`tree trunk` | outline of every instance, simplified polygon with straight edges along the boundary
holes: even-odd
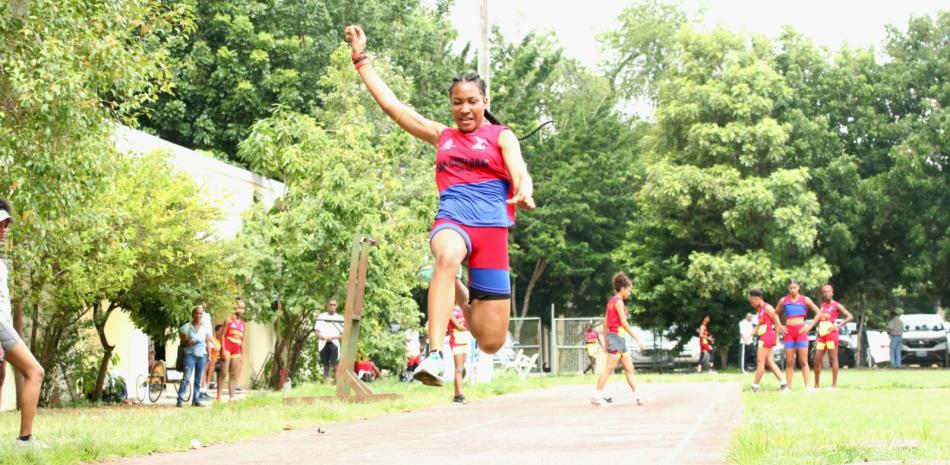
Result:
[[[307,339],[310,331],[306,331],[301,335],[297,335],[294,345],[292,347],[292,351],[290,355],[290,359],[288,371],[288,376],[295,380],[298,370],[298,363],[300,354]]]
[[[109,344],[105,332],[105,326],[114,308],[110,303],[103,316],[101,308],[102,303],[94,305],[93,314],[94,323],[99,339],[101,345],[104,351],[100,363],[92,399],[93,402],[101,402],[103,390],[105,380],[108,373],[108,369],[115,346]]]
[[[535,286],[545,270],[547,263],[544,258],[540,258],[536,262],[533,272],[528,282],[520,314],[520,319],[515,321],[514,331],[512,336],[515,341],[520,341],[520,336],[524,321],[523,318],[525,318],[528,312],[532,293]]]

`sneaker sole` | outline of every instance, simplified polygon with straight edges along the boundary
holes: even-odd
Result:
[[[413,379],[419,381],[425,385],[430,386],[434,386],[439,387],[444,385],[442,379],[431,374],[427,372],[421,371],[420,372],[413,374]]]

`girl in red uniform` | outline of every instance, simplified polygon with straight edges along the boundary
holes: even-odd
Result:
[[[449,343],[453,356],[455,372],[454,379],[455,395],[453,399],[454,402],[463,404],[467,402],[461,390],[462,385],[465,361],[469,353],[469,345],[470,335],[466,327],[463,309],[459,306],[454,306],[448,327]]]
[[[708,371],[712,372],[712,344],[714,343],[714,339],[710,333],[708,327],[710,320],[710,315],[706,314],[703,318],[701,325],[698,331],[700,346],[700,356],[699,363],[697,367],[697,372],[702,372],[703,368],[706,367]]]
[[[748,302],[757,310],[757,326],[755,332],[759,339],[757,356],[756,360],[757,366],[751,390],[755,392],[759,391],[759,384],[763,376],[766,364],[780,383],[781,389],[785,389],[786,383],[783,379],[772,354],[773,349],[777,341],[777,334],[785,331],[773,307],[764,301],[761,290],[754,288],[749,291]]]
[[[514,224],[514,206],[534,209],[533,186],[515,134],[499,123],[487,109],[486,82],[473,73],[456,77],[449,88],[449,97],[457,129],[429,120],[401,102],[376,72],[365,52],[366,36],[360,26],[347,26],[344,33],[350,43],[353,63],[366,87],[381,108],[403,129],[416,138],[436,147],[436,179],[440,194],[439,206],[430,236],[430,246],[435,262],[428,294],[428,329],[430,352],[413,374],[414,378],[428,385],[442,386],[442,353],[443,340],[455,298],[455,273],[463,262],[468,264],[471,304],[463,307],[468,327],[482,351],[491,354],[500,349],[506,340],[511,303],[508,246],[508,228]]]
[[[801,368],[807,392],[815,390],[809,384],[808,345],[808,333],[814,324],[814,319],[811,324],[805,327],[805,320],[809,309],[817,315],[820,311],[810,298],[799,294],[799,283],[791,278],[788,285],[789,294],[780,301],[776,308],[776,314],[784,314],[786,320],[785,324],[784,347],[786,366],[786,379],[787,385],[781,392],[790,392],[793,379],[796,355]]]
[[[245,304],[240,300],[236,303],[233,315],[226,321],[222,331],[222,367],[217,384],[216,400],[220,401],[224,380],[228,380],[229,401],[234,401],[236,396],[236,387],[240,380],[243,347],[245,340],[245,323],[242,318],[245,310]]]
[[[840,327],[853,320],[853,316],[838,302],[833,300],[834,292],[831,284],[825,284],[822,288],[822,301],[819,312],[815,320],[818,326],[818,335],[816,343],[816,354],[814,362],[815,388],[820,390],[820,376],[822,360],[826,351],[830,360],[832,371],[832,385],[828,390],[837,390],[838,372],[839,372],[838,351],[839,335],[838,331]],[[837,322],[839,312],[845,316],[844,321]]]
[[[641,350],[644,346],[628,323],[624,300],[630,296],[632,291],[632,284],[628,277],[622,272],[617,272],[612,279],[613,287],[616,293],[607,303],[604,325],[604,330],[607,340],[605,347],[607,354],[606,366],[598,378],[594,395],[591,401],[594,405],[605,406],[611,402],[603,396],[603,389],[609,377],[615,369],[618,363],[622,364],[627,382],[634,393],[638,405],[643,404],[634,380],[635,371],[624,339],[619,334],[620,326],[635,339]]]

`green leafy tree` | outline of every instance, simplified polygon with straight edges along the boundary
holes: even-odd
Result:
[[[96,247],[86,243],[105,225],[90,213],[95,207],[92,202],[106,190],[114,175],[110,120],[130,120],[140,105],[168,88],[169,69],[165,45],[191,27],[185,7],[157,1],[132,2],[16,0],[0,4],[0,109],[0,191],[16,205],[17,226],[12,232],[13,250],[12,285],[14,324],[44,365],[52,368],[69,348],[61,344],[74,333],[87,309],[74,298],[104,283],[92,275],[80,280],[72,273],[86,260],[95,261]],[[26,315],[32,324],[26,332]]]
[[[808,182],[813,174],[796,159],[790,132],[793,127],[776,110],[792,93],[782,76],[768,64],[771,52],[765,39],[747,40],[720,29],[703,35],[684,28],[680,33],[669,77],[660,87],[660,98],[643,183],[636,194],[639,212],[630,222],[627,242],[616,254],[634,272],[634,309],[649,326],[665,328],[675,324],[681,337],[692,333],[704,312],[713,317],[712,330],[724,347],[734,338],[733,323],[745,310],[745,291],[753,285],[777,296],[782,295],[787,278],[800,279],[805,290],[819,286],[832,274],[824,257],[816,254],[820,205]]]
[[[334,68],[321,81],[330,91],[324,98],[341,111],[324,128],[312,117],[281,108],[272,117],[257,122],[238,152],[252,168],[287,182],[289,193],[269,210],[257,209],[247,218],[242,240],[250,255],[239,269],[253,319],[273,322],[277,336],[274,349],[274,368],[268,383],[276,388],[284,374],[296,378],[300,369],[300,354],[327,299],[335,296],[342,302],[354,235],[367,233],[381,241],[377,250],[372,250],[362,326],[364,350],[386,366],[399,367],[404,361],[404,339],[389,329],[391,324],[409,328],[418,325],[417,309],[410,292],[416,286],[415,273],[425,257],[425,233],[434,198],[428,184],[431,169],[418,157],[420,145],[382,119],[386,117],[366,98],[352,72],[345,47],[340,47],[333,55]],[[407,92],[406,81],[389,79],[397,92]],[[378,67],[384,74],[390,71],[383,58]],[[375,128],[388,124],[388,131],[374,132]]]
[[[317,0],[276,1],[272,0],[223,0],[183,2],[196,10],[197,32],[174,41],[171,51],[178,63],[174,78],[174,93],[163,96],[150,107],[150,113],[141,121],[164,138],[189,147],[210,150],[218,156],[239,163],[245,159],[236,155],[239,143],[248,136],[252,125],[258,120],[268,117],[276,104],[303,114],[310,114],[326,105],[322,96],[328,91],[318,83],[330,67],[330,54],[337,49],[345,24],[359,23],[369,32],[371,52],[392,57],[409,76],[427,76],[415,85],[408,101],[428,114],[434,114],[434,102],[444,102],[445,85],[451,78],[456,60],[450,49],[455,33],[445,19],[449,3],[441,0],[428,7],[418,0],[344,2]]]

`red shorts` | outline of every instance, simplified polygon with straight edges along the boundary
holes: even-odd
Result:
[[[228,352],[231,358],[237,358],[241,356],[242,346],[226,340],[223,345],[224,346],[224,350]]]
[[[786,332],[783,339],[785,349],[795,349],[808,348],[808,334],[803,332],[804,326],[802,323],[797,325],[786,325]]]
[[[759,343],[760,347],[771,349],[776,345],[777,341],[777,336],[774,330],[770,330],[759,336]]]
[[[465,242],[468,253],[466,258],[469,270],[469,286],[472,290],[471,295],[471,300],[498,300],[510,298],[511,294],[509,270],[508,237],[508,227],[477,227],[463,225],[449,219],[436,219],[430,232],[430,241],[438,232],[447,229],[457,232]]]
[[[819,335],[816,340],[816,348],[820,350],[830,349],[834,349],[838,347],[839,339],[839,335],[838,331],[831,331],[825,335]]]

